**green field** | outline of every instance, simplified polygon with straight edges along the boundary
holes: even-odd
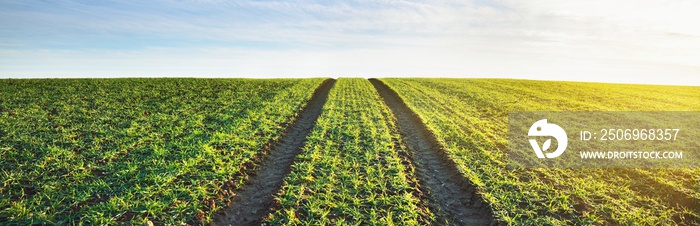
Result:
[[[120,222],[136,223],[150,221],[163,224],[175,224],[209,221],[215,211],[221,208],[233,194],[231,190],[236,188],[247,179],[248,169],[260,155],[267,144],[278,137],[286,124],[292,120],[323,79],[298,80],[288,79],[264,80],[221,79],[91,79],[53,80],[0,80],[0,184],[0,224],[68,224],[85,223],[90,225],[113,224]]]
[[[508,113],[512,111],[530,111],[545,110],[560,111],[583,110],[700,110],[700,87],[602,84],[493,79],[382,79],[395,90],[420,117],[448,150],[450,156],[462,170],[463,174],[480,188],[484,197],[494,210],[498,218],[509,224],[558,224],[562,225],[581,224],[613,224],[640,225],[697,224],[700,217],[700,169],[560,169],[540,168],[527,170],[510,168],[506,157],[507,145]]]
[[[273,224],[306,225],[355,224],[388,225],[395,224],[418,225],[428,223],[427,214],[420,205],[420,200],[413,196],[414,190],[410,183],[416,183],[409,170],[402,163],[402,155],[406,155],[405,147],[401,146],[400,138],[392,121],[392,114],[382,103],[377,93],[366,79],[340,79],[331,92],[316,125],[307,140],[303,153],[298,156],[291,172],[285,180],[285,184],[277,197],[280,207],[271,214],[267,222]]]
[[[252,183],[263,162],[309,102],[324,79],[204,79],[161,78],[157,79],[0,79],[0,225],[54,224],[59,225],[145,224],[166,225],[206,224],[218,217],[241,189]],[[470,182],[484,205],[500,225],[697,225],[700,220],[700,169],[559,169],[543,168],[521,169],[510,163],[507,157],[509,111],[642,110],[647,111],[700,110],[700,87],[557,82],[499,79],[388,79],[379,79],[397,93],[439,143],[433,149],[444,150],[448,162],[458,169],[457,176]],[[407,138],[400,133],[396,112],[392,112],[368,80],[341,78],[333,86],[317,120],[276,193],[269,197],[272,205],[260,220],[271,225],[421,225],[444,222],[418,172],[422,166],[414,162],[416,148],[408,146]]]

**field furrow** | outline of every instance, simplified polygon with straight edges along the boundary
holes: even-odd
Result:
[[[277,143],[273,144],[269,154],[263,159],[261,165],[254,170],[252,178],[239,190],[236,190],[236,195],[230,206],[226,208],[215,224],[222,225],[259,225],[262,218],[266,215],[273,202],[273,196],[281,187],[284,177],[289,173],[291,165],[298,154],[300,152],[306,138],[313,128],[324,104],[326,101],[329,91],[334,86],[335,80],[328,79],[317,89],[312,98],[297,118],[295,122],[287,128]]]
[[[291,172],[285,179],[281,190],[276,196],[275,210],[263,222],[275,225],[354,225],[358,224],[373,225],[425,225],[431,220],[431,213],[422,205],[410,165],[403,165],[406,161],[406,150],[401,141],[390,110],[383,104],[377,92],[367,80],[340,78],[332,90],[328,100],[302,152],[296,159]]]
[[[396,117],[403,138],[407,141],[409,150],[411,150],[411,160],[415,164],[417,177],[421,186],[421,190],[425,191],[429,205],[437,214],[436,223],[450,225],[488,225],[492,223],[492,212],[489,207],[477,193],[473,184],[461,175],[454,162],[446,155],[446,151],[425,126],[422,122],[403,102],[396,93],[379,80],[369,79],[378,91],[384,101],[393,112]]]

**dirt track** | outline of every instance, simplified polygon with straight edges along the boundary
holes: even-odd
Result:
[[[273,203],[273,195],[280,190],[284,178],[290,171],[296,155],[300,153],[307,136],[313,128],[330,91],[336,80],[328,79],[320,86],[316,90],[306,106],[300,113],[296,120],[288,127],[283,135],[276,144],[273,145],[268,156],[264,158],[258,170],[236,195],[231,206],[227,207],[223,213],[217,216],[211,225],[259,225],[262,218],[266,216]]]
[[[496,225],[491,209],[476,192],[475,188],[470,181],[461,175],[454,162],[447,157],[445,149],[439,144],[434,136],[416,114],[410,110],[397,93],[382,82],[376,79],[370,79],[370,81],[378,91],[386,104],[394,113],[403,139],[407,142],[412,163],[415,165],[416,173],[421,189],[427,198],[429,208],[437,214],[437,225]]]

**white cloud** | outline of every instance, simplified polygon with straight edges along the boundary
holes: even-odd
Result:
[[[700,72],[700,27],[692,24],[700,19],[700,3],[695,1],[555,1],[541,0],[519,1],[401,1],[362,0],[345,2],[283,1],[162,1],[166,4],[139,6],[141,1],[89,6],[73,3],[54,9],[11,12],[0,17],[4,21],[16,20],[21,27],[8,24],[0,25],[0,76],[91,76],[95,75],[124,76],[328,76],[348,75],[363,76],[433,76],[512,77],[545,79],[676,84],[700,84],[695,78]],[[51,47],[62,43],[73,43],[64,49]]]

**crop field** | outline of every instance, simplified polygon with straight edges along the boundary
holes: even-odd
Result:
[[[0,224],[54,224],[61,225],[83,223],[91,225],[114,224],[119,222],[168,224],[195,223],[210,220],[214,212],[224,206],[233,194],[229,192],[244,182],[254,161],[269,142],[278,138],[282,130],[300,110],[323,79],[294,80],[290,79],[261,80],[223,79],[82,79],[60,80],[0,80],[0,202]]]
[[[508,118],[509,111],[552,110],[556,111],[585,110],[700,110],[700,87],[630,85],[491,79],[382,79],[404,99],[408,106],[415,111],[446,148],[450,157],[458,166],[463,174],[479,188],[484,199],[491,205],[497,218],[508,224],[551,224],[560,225],[583,224],[666,225],[681,224],[698,224],[700,220],[700,169],[561,169],[539,168],[522,170],[511,168],[506,157]]]
[[[508,157],[508,113],[515,111],[643,110],[647,111],[700,110],[700,87],[608,84],[494,79],[456,79],[390,78],[370,80],[356,78],[326,79],[205,79],[160,78],[156,79],[40,79],[0,80],[0,225],[103,225],[126,224],[173,225],[431,225],[697,225],[700,220],[700,169],[609,169],[517,168]]]
[[[383,105],[377,92],[366,79],[345,79],[341,78],[332,90],[314,129],[308,137],[303,151],[297,158],[280,192],[276,197],[279,206],[265,222],[272,224],[305,225],[354,225],[358,224],[385,225],[397,224],[414,225],[426,224],[429,219],[425,208],[421,207],[420,201],[414,194],[416,189],[411,185],[416,183],[409,168],[402,164],[406,149],[402,146],[390,110]]]

